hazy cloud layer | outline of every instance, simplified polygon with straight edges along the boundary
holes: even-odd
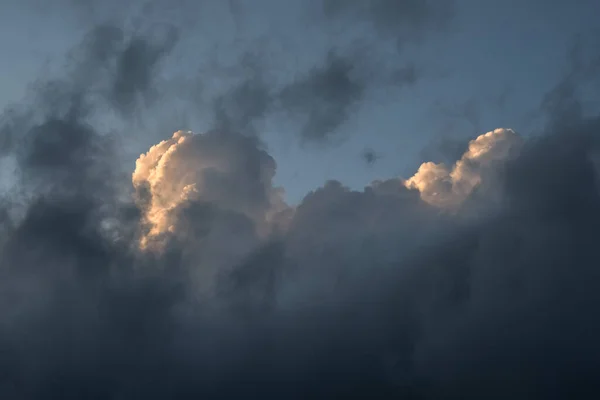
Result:
[[[365,1],[357,0],[323,0],[323,9],[326,16],[332,19],[346,18],[355,23],[366,22],[374,27],[377,32],[385,36],[390,36],[396,39],[399,49],[406,42],[422,39],[428,32],[444,30],[453,14],[454,1],[440,2],[413,0],[369,0]]]
[[[424,78],[423,70],[429,67],[409,55],[389,57],[389,44],[379,36],[398,38],[403,43],[411,43],[437,35],[444,24],[439,21],[452,22],[450,7],[418,1],[372,1],[366,2],[292,1],[287,8],[272,0],[219,2],[206,0],[200,2],[153,0],[123,5],[115,1],[100,2],[94,1],[74,2],[63,0],[61,9],[50,7],[46,12],[68,22],[62,25],[79,37],[81,25],[93,27],[72,56],[80,83],[99,93],[114,111],[139,123],[153,120],[163,124],[168,119],[190,123],[211,121],[215,128],[227,128],[254,134],[260,132],[260,121],[283,114],[292,118],[296,126],[287,133],[298,134],[300,141],[328,143],[335,133],[340,133],[360,108],[368,91],[384,87],[389,90],[417,84]],[[334,25],[351,26],[364,25],[365,32],[358,31],[349,37],[328,35]],[[30,11],[44,5],[33,0]],[[306,45],[315,40],[319,41],[313,50]],[[305,59],[290,63],[297,56],[296,51]],[[288,30],[282,29],[280,25],[290,25]]]

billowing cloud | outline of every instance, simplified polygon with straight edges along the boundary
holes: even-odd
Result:
[[[223,210],[238,213],[250,219],[256,226],[257,233],[267,236],[278,213],[284,212],[287,207],[283,201],[281,189],[274,188],[272,182],[275,172],[275,162],[265,151],[260,149],[256,138],[216,131],[196,135],[190,132],[176,131],[171,138],[151,147],[149,151],[138,158],[132,180],[137,193],[138,204],[144,211],[144,215],[149,225],[149,231],[141,238],[141,246],[146,247],[152,240],[160,241],[161,236],[176,232],[180,209],[194,202],[214,203]]]
[[[415,175],[405,181],[405,185],[409,188],[418,190],[424,200],[433,205],[446,208],[455,208],[461,204],[481,182],[482,177],[491,166],[505,160],[518,148],[522,140],[513,130],[500,128],[484,134],[469,142],[468,149],[450,170],[446,165],[427,162],[421,165]]]

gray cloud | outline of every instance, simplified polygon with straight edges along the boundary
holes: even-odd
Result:
[[[472,206],[452,216],[439,213],[395,179],[375,183],[363,191],[352,191],[333,181],[307,195],[295,211],[287,231],[260,240],[247,217],[209,197],[187,203],[180,211],[186,234],[174,237],[164,253],[148,254],[134,246],[142,212],[130,203],[106,213],[101,200],[115,197],[109,187],[98,184],[94,159],[111,168],[118,160],[95,144],[103,139],[91,126],[77,129],[84,114],[70,114],[50,120],[29,131],[31,139],[19,145],[25,155],[19,163],[37,177],[55,183],[50,190],[33,187],[24,217],[7,229],[0,253],[3,334],[0,338],[2,394],[14,398],[128,397],[141,394],[174,398],[238,396],[251,385],[257,397],[324,398],[360,395],[383,398],[521,397],[538,398],[597,391],[595,373],[599,353],[594,339],[600,328],[591,317],[598,304],[594,232],[600,220],[600,199],[596,191],[599,119],[571,121],[566,132],[562,124],[548,135],[527,141],[522,152],[504,168],[492,171],[495,193],[501,195],[500,207],[486,208],[485,184],[470,200]],[[235,147],[236,140],[220,142],[225,153],[211,156],[244,164],[244,154],[256,154],[247,138],[239,139],[250,146]],[[212,295],[206,296],[198,287],[209,265],[220,265]],[[105,224],[109,216],[119,221],[118,235],[107,235]],[[249,251],[240,258],[230,256],[242,241]],[[62,160],[55,159],[57,142],[68,150]],[[85,186],[64,186],[69,181],[88,181]],[[233,159],[226,149],[241,151]]]
[[[116,68],[116,73],[112,90],[112,96],[115,102],[125,109],[129,109],[135,105],[137,96],[144,96],[146,101],[149,101],[148,93],[152,86],[152,80],[154,71],[159,60],[173,46],[176,35],[175,31],[171,29],[165,42],[157,45],[150,43],[144,38],[132,38],[118,58]]]
[[[148,107],[157,96],[155,81],[157,70],[161,61],[167,56],[176,43],[178,34],[174,27],[167,26],[161,34],[152,36],[126,32],[121,28],[113,24],[105,24],[94,28],[86,37],[83,42],[74,53],[72,57],[79,58],[77,66],[82,85],[97,84],[94,80],[101,80],[99,89],[114,108],[130,116],[139,106]]]
[[[330,51],[322,63],[305,72],[300,73],[288,83],[278,84],[269,79],[264,72],[269,69],[254,56],[248,54],[240,59],[242,80],[233,84],[231,88],[214,99],[213,106],[217,128],[226,128],[238,131],[256,132],[255,123],[273,113],[282,113],[292,118],[301,127],[298,132],[303,142],[325,143],[341,129],[343,125],[358,109],[369,84],[366,74],[356,56],[344,56],[334,51]],[[406,80],[405,77],[398,77],[397,81]]]
[[[277,84],[266,72],[269,68],[263,64],[258,57],[247,54],[241,58],[239,68],[243,79],[215,98],[213,104],[216,125],[219,129],[225,127],[239,131],[256,132],[256,123],[273,114],[282,113],[292,118],[300,128],[298,132],[303,143],[330,143],[332,139],[343,131],[344,126],[358,111],[367,91],[383,87],[398,89],[416,84],[423,76],[423,71],[411,63],[401,68],[374,65],[369,59],[376,60],[375,55],[355,48],[347,54],[332,50],[325,56],[323,61],[308,71],[299,73],[289,83]],[[289,128],[293,131],[298,128]]]
[[[361,156],[364,161],[367,165],[372,165],[377,162],[377,160],[382,156],[373,150],[374,149],[369,148],[365,148],[361,154]]]
[[[301,133],[304,140],[324,140],[329,136],[348,119],[354,108],[362,98],[365,90],[365,83],[361,81],[361,77],[356,75],[356,68],[352,61],[343,57],[332,51],[328,56],[324,66],[315,68],[304,77],[297,80],[283,89],[279,95],[282,106],[285,110],[299,113],[301,117],[305,116],[306,120]]]
[[[185,157],[165,162],[169,183],[198,183],[200,194],[172,208],[178,227],[169,233],[164,251],[148,252],[138,247],[149,202],[134,202],[130,161],[121,159],[118,150],[122,134],[107,134],[95,121],[107,108],[127,117],[131,101],[110,101],[116,79],[103,78],[97,86],[86,60],[106,60],[110,70],[125,76],[139,67],[110,69],[124,55],[129,44],[119,30],[108,29],[86,47],[94,56],[76,57],[68,78],[36,83],[32,99],[4,115],[0,143],[10,143],[2,152],[15,157],[21,175],[15,185],[27,196],[13,197],[4,192],[0,212],[0,397],[9,399],[236,398],[251,392],[256,398],[571,398],[597,394],[600,327],[594,318],[600,303],[596,236],[600,224],[600,117],[568,112],[551,119],[544,135],[526,140],[517,156],[484,172],[481,183],[452,215],[429,205],[397,178],[377,182],[358,192],[331,181],[309,193],[296,208],[287,211],[285,228],[264,234],[258,231],[254,211],[265,206],[276,165],[257,138],[230,130],[262,116],[267,101],[252,105],[256,92],[243,86],[224,97],[223,108],[234,124],[222,126],[223,131],[194,136]],[[330,79],[321,69],[308,74],[308,83],[293,83],[287,98],[300,112],[313,111],[307,98],[319,99],[344,117],[347,98],[361,93],[347,79],[343,62],[339,66],[342,76]],[[123,90],[135,97],[151,89],[154,66],[146,77]],[[137,196],[147,200],[150,194],[138,186]],[[183,159],[191,168],[174,168]]]
[[[574,38],[567,52],[567,65],[562,77],[544,96],[535,117],[559,121],[569,121],[582,117],[586,112],[586,103],[591,100],[598,102],[595,98],[589,99],[589,88],[595,94],[600,84],[600,54],[597,50],[597,36],[594,31],[591,35],[582,35]],[[583,94],[588,89],[587,97]]]

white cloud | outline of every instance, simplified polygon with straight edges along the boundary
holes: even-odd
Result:
[[[508,158],[512,150],[522,143],[522,139],[512,129],[499,128],[479,136],[470,142],[467,150],[459,160],[450,168],[443,164],[438,164],[431,162],[423,163],[415,174],[404,182],[407,188],[418,190],[423,200],[437,207],[452,209],[460,205],[481,182],[484,171],[498,162]]]
[[[178,131],[169,139],[152,146],[147,153],[141,155],[136,162],[136,168],[132,176],[132,183],[136,190],[138,203],[144,211],[149,230],[142,237],[140,245],[144,249],[152,243],[160,245],[164,236],[175,232],[177,228],[177,211],[180,207],[193,201],[207,202],[215,205],[221,209],[241,214],[254,221],[258,235],[267,235],[278,220],[277,216],[288,209],[282,198],[282,190],[271,186],[276,167],[275,162],[265,151],[261,150],[256,140],[246,136],[216,132],[197,134],[187,131]]]

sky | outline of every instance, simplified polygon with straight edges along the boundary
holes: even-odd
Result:
[[[409,399],[573,399],[600,393],[597,375],[600,364],[599,325],[595,316],[600,306],[597,237],[600,215],[600,57],[597,1],[351,0],[55,0],[5,0],[0,7],[0,352],[0,399],[120,399],[140,398],[225,399],[251,395],[258,399],[404,398]]]

